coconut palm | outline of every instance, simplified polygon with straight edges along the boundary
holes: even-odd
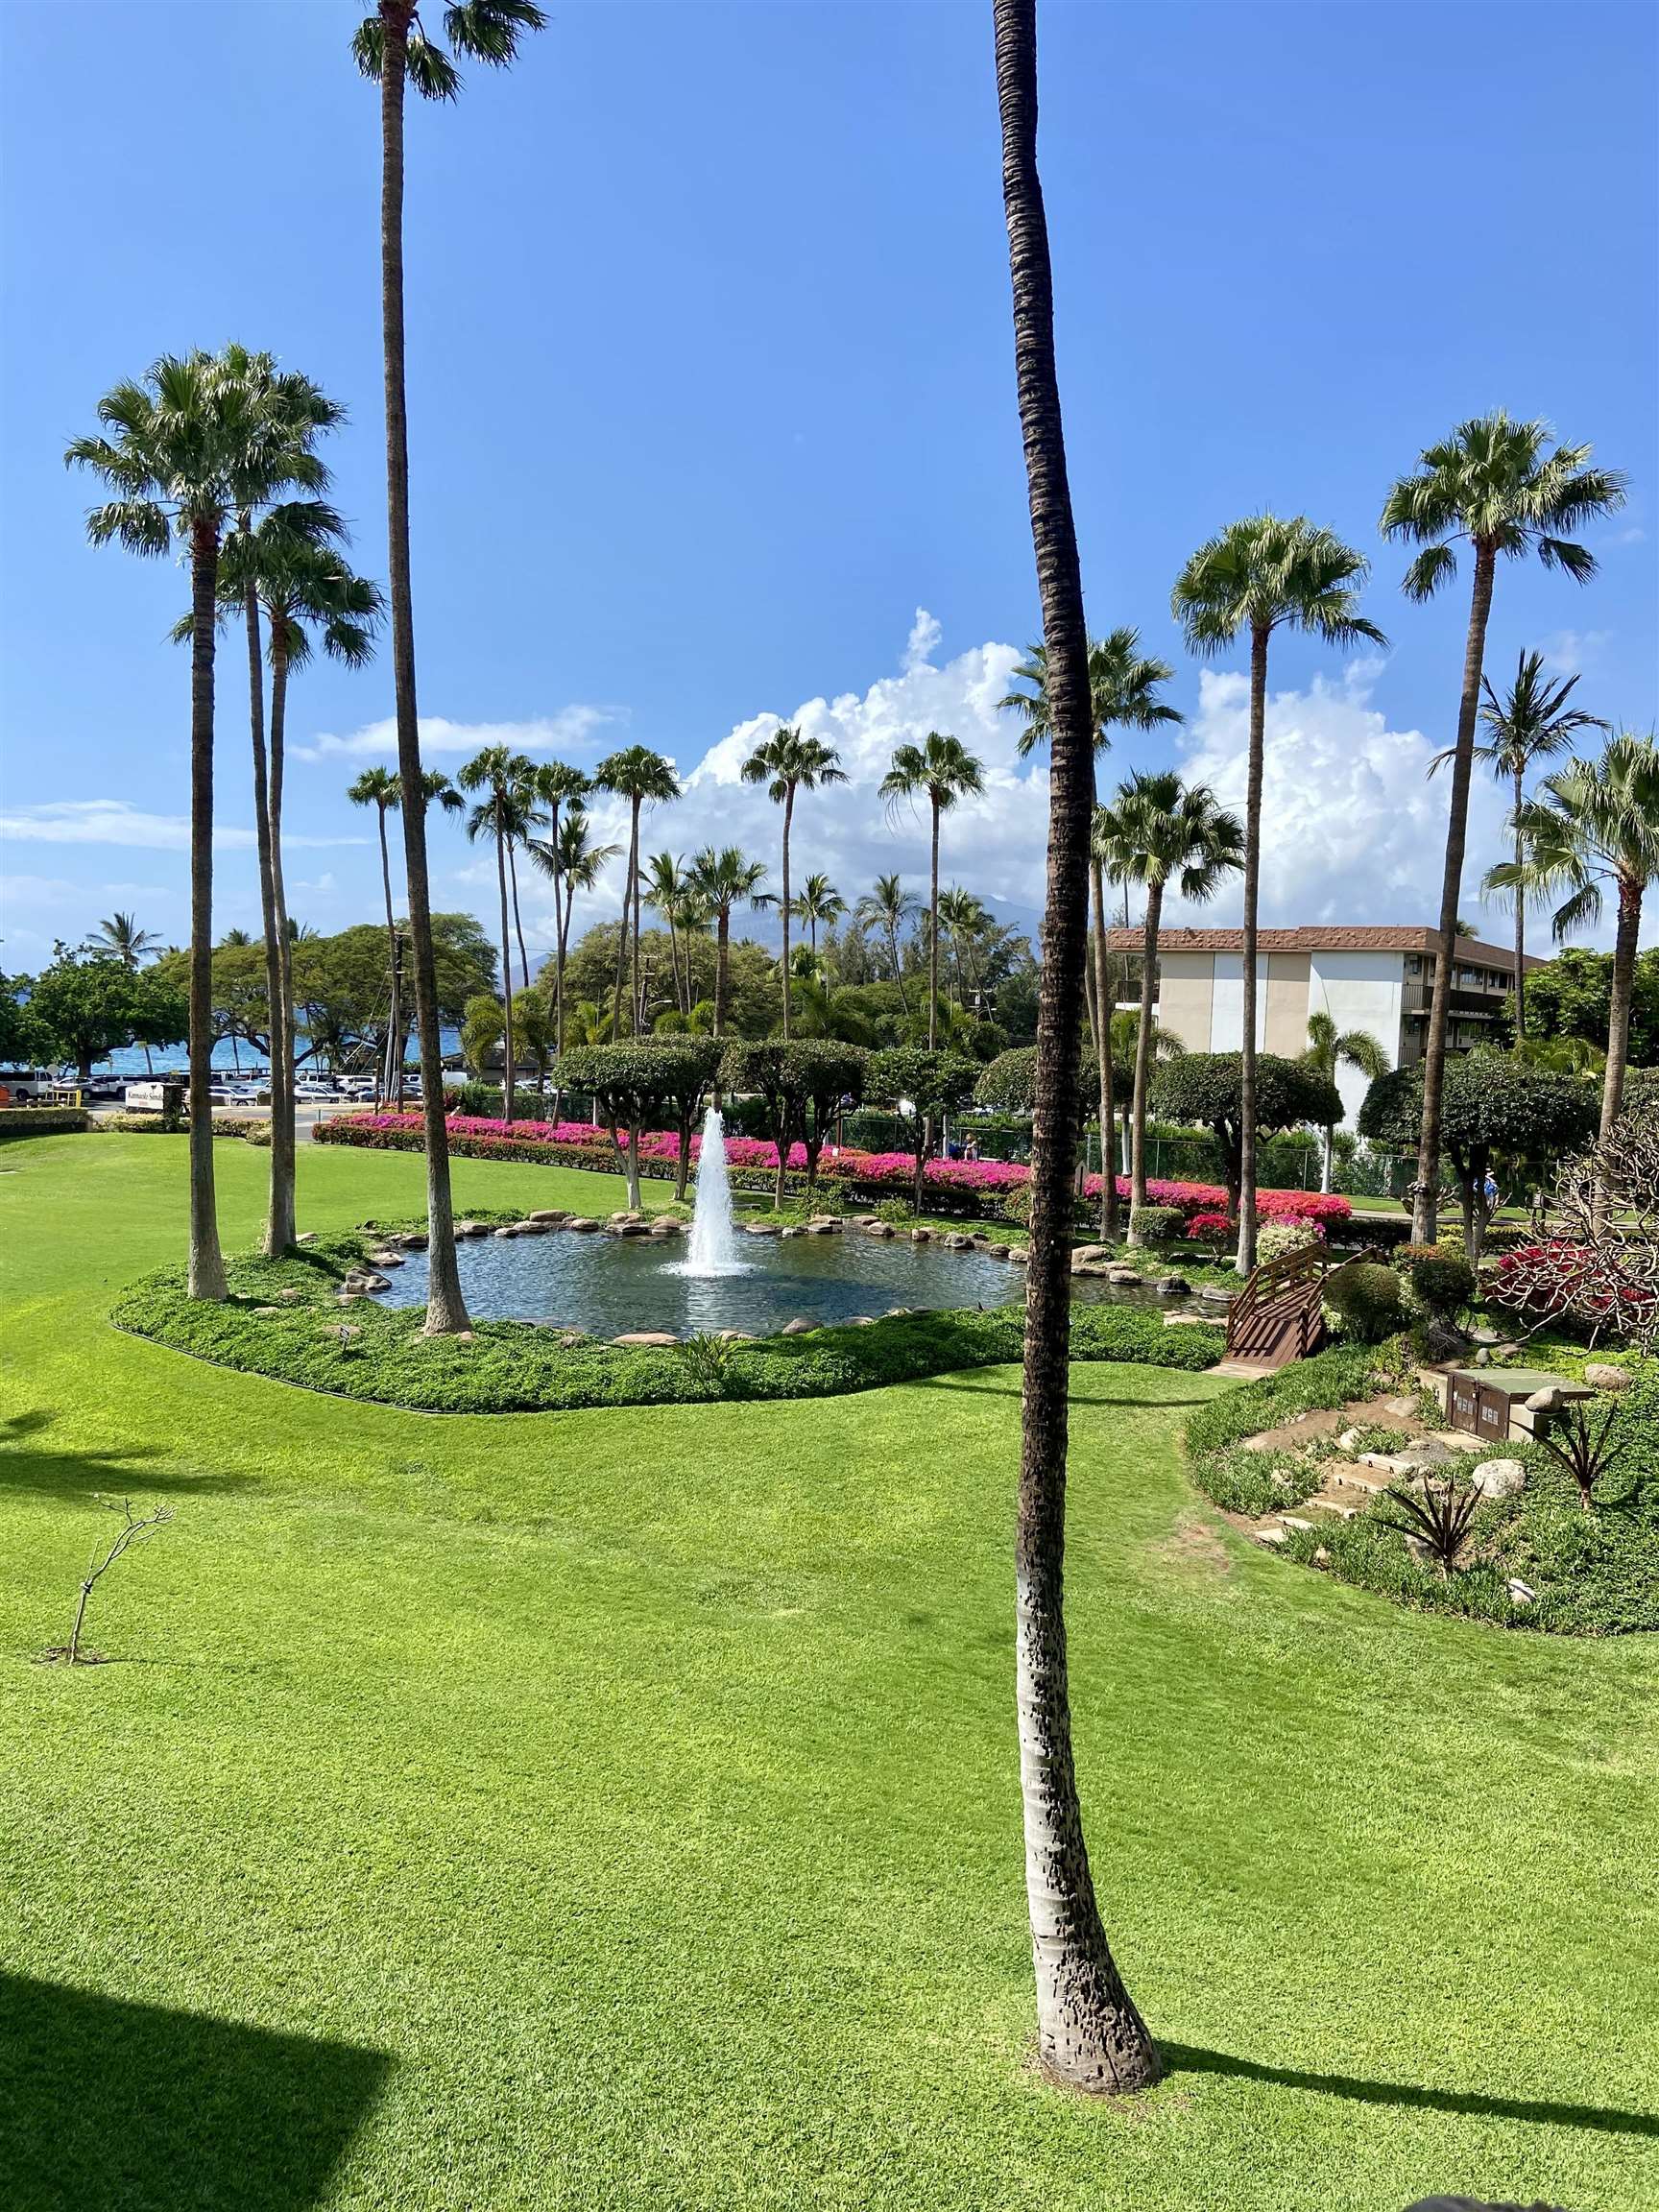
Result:
[[[1473,745],[1472,759],[1488,763],[1499,781],[1512,791],[1512,822],[1525,804],[1527,777],[1534,762],[1571,750],[1574,738],[1584,730],[1607,731],[1607,723],[1567,704],[1579,680],[1577,674],[1554,684],[1545,677],[1543,654],[1521,652],[1515,680],[1506,696],[1501,699],[1486,677],[1481,680],[1483,701],[1479,717],[1491,733],[1489,739]],[[1525,1033],[1525,923],[1527,900],[1524,894],[1512,890],[1515,957],[1516,1038]],[[1429,773],[1456,758],[1455,746],[1433,757]],[[1514,857],[1518,864],[1526,857],[1517,830]],[[1467,926],[1458,920],[1455,935],[1468,934]]]
[[[910,1009],[904,984],[900,941],[902,932],[920,910],[917,900],[903,890],[900,874],[878,875],[871,892],[859,900],[854,913],[861,926],[879,930],[887,945],[893,979],[899,990],[902,1014],[907,1020]]]
[[[406,84],[427,100],[453,100],[461,83],[455,61],[418,20],[417,0],[381,0],[354,34],[353,50],[360,71],[379,85],[381,116],[381,277],[388,497],[389,577],[398,767],[406,792],[419,789],[421,771],[412,612],[403,264],[404,118]],[[428,1191],[428,1334],[462,1330],[469,1324],[456,1262],[443,1078],[443,1060],[423,807],[402,807]],[[445,10],[445,30],[453,52],[495,67],[512,63],[521,33],[541,27],[545,17],[531,0],[467,0]]]
[[[487,834],[494,843],[497,865],[502,972],[503,1070],[503,1118],[511,1123],[515,1090],[515,1037],[507,849],[511,840],[521,832],[527,823],[522,782],[534,764],[503,744],[484,748],[457,771],[456,781],[463,793],[481,794],[468,815],[465,828],[471,842]]]
[[[1191,651],[1218,655],[1247,632],[1250,642],[1250,696],[1243,880],[1240,1107],[1242,1139],[1238,1270],[1247,1275],[1255,1265],[1257,1220],[1255,1167],[1257,1134],[1255,1122],[1258,908],[1265,716],[1269,642],[1279,629],[1300,630],[1340,648],[1365,641],[1386,645],[1382,631],[1358,613],[1358,590],[1368,573],[1367,561],[1330,531],[1300,517],[1286,518],[1265,513],[1235,521],[1199,548],[1183,569],[1172,592],[1172,609]]]
[[[612,1042],[619,1039],[623,978],[631,944],[632,1014],[631,1030],[637,1031],[641,1017],[639,962],[640,895],[639,825],[644,805],[669,802],[680,797],[681,787],[671,763],[662,756],[640,744],[608,756],[594,770],[594,786],[629,801],[630,839],[612,1022]]]
[[[717,1038],[723,1036],[729,993],[729,952],[731,917],[733,907],[744,901],[757,912],[774,901],[764,888],[766,869],[762,862],[749,860],[736,846],[717,850],[710,845],[695,855],[687,872],[687,880],[716,927],[716,958],[712,1034]]]
[[[1584,583],[1596,572],[1594,556],[1566,535],[1623,505],[1624,480],[1619,473],[1590,466],[1590,445],[1550,447],[1553,434],[1543,421],[1517,422],[1502,411],[1461,423],[1442,442],[1422,451],[1417,470],[1393,485],[1379,522],[1382,535],[1424,547],[1407,569],[1402,588],[1410,600],[1425,601],[1455,575],[1455,542],[1464,540],[1473,553],[1472,591],[1455,746],[1434,978],[1424,1049],[1423,1107],[1413,1209],[1413,1239],[1431,1244],[1436,1235],[1444,1060],[1467,829],[1468,803],[1487,631],[1498,558],[1520,559],[1534,551],[1543,565]]]
[[[1049,2074],[1083,2090],[1127,2092],[1148,2086],[1161,2073],[1160,2058],[1112,1958],[1093,1887],[1073,1763],[1063,1597],[1070,1328],[1070,1259],[1094,767],[1087,635],[1054,360],[1052,286],[1046,219],[1036,162],[1036,0],[996,0],[994,22],[1016,348],[1016,376],[1047,663],[1051,755],[1046,884],[1040,991],[1016,1553],[1016,1683],[1028,1905],[1036,1973],[1039,2061]]]
[[[807,877],[793,902],[794,919],[805,923],[809,932],[809,947],[814,970],[818,965],[818,930],[821,926],[830,929],[848,911],[847,903],[825,873],[814,873]]]
[[[937,1034],[940,825],[942,813],[954,807],[962,798],[979,795],[984,787],[982,763],[956,737],[930,730],[920,746],[910,741],[897,746],[879,790],[890,808],[926,797],[930,814],[930,890],[928,911],[929,1006],[928,1049],[936,1047]]]
[[[1659,880],[1659,744],[1653,735],[1625,730],[1612,736],[1595,761],[1577,759],[1544,779],[1535,797],[1518,810],[1516,824],[1524,856],[1493,868],[1486,879],[1488,887],[1560,901],[1551,919],[1556,942],[1601,916],[1605,884],[1614,887],[1617,908],[1607,1053],[1603,1077],[1600,1138],[1606,1141],[1620,1113],[1627,1060],[1634,970],[1646,892]]]
[[[663,920],[669,931],[671,977],[675,1010],[684,1014],[689,1001],[686,994],[682,992],[680,955],[680,926],[687,915],[686,898],[688,879],[681,857],[665,852],[650,856],[644,866],[642,887],[644,899]],[[687,947],[687,976],[690,951]]]
[[[203,351],[160,358],[142,378],[119,383],[99,402],[100,432],[71,442],[65,463],[92,470],[111,495],[85,517],[88,539],[150,557],[163,557],[176,542],[188,554],[191,576],[191,938],[189,967],[189,1294],[221,1301],[228,1293],[216,1220],[210,1090],[213,1020],[211,967],[214,686],[219,571],[225,538],[239,513],[325,489],[328,472],[310,447],[310,427],[299,427],[300,407],[275,409],[245,350],[230,348],[217,357]]]
[[[1308,1045],[1301,1058],[1333,1087],[1340,1068],[1349,1066],[1364,1075],[1368,1081],[1376,1081],[1390,1066],[1385,1049],[1370,1032],[1359,1030],[1339,1031],[1332,1015],[1318,1009],[1308,1017]],[[1327,1124],[1324,1130],[1321,1190],[1328,1193],[1332,1190],[1334,1124]]]
[[[590,822],[584,806],[577,800],[568,800],[553,839],[530,841],[529,850],[533,862],[550,878],[556,876],[564,890],[564,908],[559,923],[555,965],[556,1007],[564,1007],[564,986],[575,893],[591,893],[605,869],[622,849],[614,844],[596,845],[592,842]],[[586,1030],[566,1042],[588,1044],[603,1041]]]
[[[1140,1023],[1133,1085],[1130,1242],[1140,1242],[1135,1214],[1147,1205],[1145,1134],[1159,934],[1165,891],[1172,881],[1187,903],[1206,904],[1244,864],[1244,832],[1237,817],[1222,807],[1208,784],[1186,785],[1177,771],[1135,772],[1118,788],[1113,804],[1094,812],[1094,844],[1096,856],[1113,879],[1141,886],[1145,893]]]
[[[1159,695],[1174,674],[1167,663],[1141,652],[1138,631],[1121,626],[1090,643],[1088,667],[1096,756],[1110,747],[1109,730],[1118,726],[1146,731],[1184,721],[1181,713]],[[1099,1011],[1115,1004],[1116,987],[1107,949],[1107,919],[1102,867],[1092,842],[1090,869],[1093,914],[1093,962],[1085,977],[1095,1039],[1100,1128],[1104,1154],[1113,1121],[1115,1076]],[[1012,673],[1022,688],[1012,690],[998,703],[1002,709],[1020,714],[1025,724],[1016,748],[1022,758],[1049,738],[1046,650],[1041,643],[1028,647],[1026,658]],[[1102,1174],[1100,1230],[1103,1239],[1116,1239],[1118,1206],[1116,1178]]]
[[[939,925],[950,946],[957,999],[966,1006],[977,986],[973,954],[977,941],[993,926],[991,914],[974,895],[960,886],[953,885],[941,892],[938,905]]]
[[[377,1101],[384,1103],[391,1097],[393,1056],[400,1031],[400,961],[391,875],[387,817],[399,805],[399,787],[396,772],[382,765],[365,769],[348,789],[348,800],[356,805],[375,807],[388,942],[390,991],[387,1043],[376,1083]]]
[[[544,865],[552,880],[555,913],[555,947],[563,941],[564,929],[562,913],[564,889],[561,856],[561,808],[579,805],[591,787],[587,773],[567,763],[552,761],[537,765],[532,780],[538,815],[547,833],[544,845]],[[556,959],[554,1016],[555,1056],[563,1052],[564,989],[562,965]]]
[[[147,954],[160,950],[161,942],[155,934],[139,927],[132,913],[118,911],[98,923],[94,935],[101,946],[112,953],[130,973],[138,970]]]
[[[271,684],[268,750],[261,746],[254,709],[255,802],[267,930],[267,975],[276,983],[272,1007],[270,1199],[265,1249],[279,1254],[295,1242],[296,1118],[292,1070],[296,1033],[292,957],[282,849],[286,717],[290,676],[310,662],[315,638],[328,658],[356,668],[368,661],[383,606],[377,587],[349,570],[340,551],[345,530],[336,518],[286,504],[250,525],[245,521],[228,540],[221,567],[221,596],[229,608],[254,607],[250,644],[257,641],[259,616],[264,619]],[[261,792],[260,753],[268,752]]]
[[[758,743],[742,764],[743,781],[765,785],[769,799],[782,807],[781,918],[782,936],[780,975],[782,998],[782,1035],[787,1041],[790,1027],[790,924],[791,918],[790,850],[793,814],[797,792],[848,781],[835,750],[817,738],[804,734],[798,726],[780,725],[771,737]]]

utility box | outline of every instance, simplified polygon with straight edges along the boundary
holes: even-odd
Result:
[[[1503,1368],[1454,1368],[1447,1375],[1447,1409],[1450,1427],[1496,1446],[1531,1439],[1546,1432],[1553,1414],[1569,1404],[1588,1400],[1595,1395],[1588,1386],[1570,1382],[1564,1378],[1542,1371]],[[1553,1408],[1533,1408],[1527,1401],[1547,1390],[1557,1395]]]

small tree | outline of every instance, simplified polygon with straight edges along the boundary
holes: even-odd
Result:
[[[974,1087],[974,1103],[989,1110],[1013,1114],[1029,1114],[1034,1111],[1035,1095],[1036,1046],[1015,1047],[1001,1053],[983,1070]]]
[[[1215,1135],[1221,1148],[1230,1219],[1237,1219],[1239,1206],[1243,1151],[1242,1077],[1239,1053],[1187,1053],[1166,1063],[1154,1075],[1151,1099],[1156,1112],[1176,1121],[1207,1125]],[[1304,1064],[1263,1053],[1256,1057],[1255,1094],[1258,1133],[1275,1133],[1305,1124],[1317,1128],[1340,1119],[1344,1107],[1333,1082]]]
[[[88,1082],[94,1062],[135,1042],[160,1046],[182,1041],[187,1036],[189,1008],[186,996],[155,969],[132,969],[114,952],[84,955],[58,945],[52,965],[29,982],[25,1025],[34,1049],[45,1058],[73,1061],[81,1083]]]
[[[91,1594],[99,1579],[130,1550],[153,1536],[175,1518],[172,1507],[157,1504],[147,1513],[136,1513],[130,1499],[117,1503],[100,1501],[107,1510],[121,1516],[122,1525],[108,1544],[95,1545],[80,1586],[76,1612],[68,1644],[49,1649],[45,1657],[70,1665],[96,1662],[96,1655],[82,1650],[80,1641]]]
[[[922,1212],[927,1132],[933,1117],[956,1114],[973,1100],[980,1074],[977,1064],[957,1053],[902,1046],[873,1054],[866,1076],[867,1094],[878,1103],[898,1108],[902,1101],[914,1109],[912,1125],[916,1133],[914,1155],[913,1209]]]
[[[800,1142],[805,1149],[807,1191],[813,1188],[822,1148],[844,1103],[856,1103],[865,1093],[867,1053],[859,1047],[830,1040],[798,1040],[729,1044],[719,1062],[718,1080],[723,1094],[751,1094],[763,1100],[768,1130],[778,1153],[773,1200],[779,1209],[783,1205],[787,1161],[793,1143]]]
[[[665,1120],[679,1132],[681,1156],[676,1180],[676,1196],[684,1197],[691,1134],[712,1080],[717,1054],[711,1040],[682,1036],[646,1038],[571,1048],[558,1060],[559,1088],[590,1093],[605,1121],[626,1178],[629,1209],[639,1210],[639,1140],[643,1129]]]
[[[1557,1236],[1501,1259],[1493,1297],[1542,1321],[1565,1314],[1588,1330],[1594,1341],[1605,1333],[1651,1355],[1659,1351],[1659,1097],[1646,1104],[1626,1105],[1609,1136],[1565,1164],[1556,1182]]]
[[[1466,1255],[1471,1266],[1479,1265],[1488,1216],[1483,1186],[1494,1166],[1529,1171],[1542,1181],[1561,1153],[1582,1143],[1596,1126],[1593,1087],[1580,1078],[1530,1066],[1513,1054],[1482,1051],[1450,1058],[1446,1063],[1440,1107],[1440,1138],[1445,1156],[1452,1160],[1461,1199]],[[1421,1129],[1424,1070],[1421,1064],[1389,1071],[1372,1084],[1360,1108],[1358,1133],[1370,1140],[1409,1149]]]

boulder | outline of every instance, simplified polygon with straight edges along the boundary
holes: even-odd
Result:
[[[1086,1279],[1112,1280],[1118,1271],[1108,1264],[1096,1262],[1079,1262],[1074,1260],[1069,1272],[1075,1279]]]
[[[1009,1262],[1017,1265],[1023,1266],[1028,1264],[1030,1256],[1028,1246],[1016,1244],[1008,1246],[1007,1255]]]
[[[745,1234],[754,1237],[776,1237],[780,1235],[780,1225],[769,1221],[747,1221],[741,1225]]]
[[[458,1241],[481,1238],[489,1234],[487,1225],[469,1219],[464,1219],[454,1225],[453,1236]]]
[[[623,1223],[645,1221],[646,1217],[640,1210],[624,1209],[614,1212],[608,1218],[613,1226]]]
[[[1445,1466],[1453,1462],[1458,1455],[1434,1437],[1419,1436],[1408,1440],[1394,1456],[1400,1464],[1413,1473]]]
[[[910,1237],[913,1243],[921,1244],[932,1241],[934,1232],[926,1227],[919,1226],[913,1228],[910,1233]]]
[[[1358,1448],[1362,1433],[1359,1429],[1351,1427],[1342,1431],[1336,1438],[1337,1448],[1342,1451],[1353,1452]]]
[[[1516,1607],[1524,1607],[1535,1602],[1536,1591],[1520,1577],[1510,1577],[1507,1582],[1507,1592],[1511,1601]]]
[[[1534,1412],[1553,1412],[1561,1410],[1568,1402],[1566,1390],[1559,1384],[1552,1383],[1541,1387],[1530,1394],[1525,1401],[1526,1409]]]
[[[1263,1527],[1251,1531],[1254,1539],[1261,1544],[1274,1548],[1282,1548],[1288,1542],[1287,1533],[1284,1528],[1276,1527]]]
[[[1237,1294],[1235,1290],[1221,1286],[1206,1284],[1199,1286],[1195,1295],[1209,1302],[1225,1306],[1230,1305]]]
[[[1519,1494],[1527,1486],[1527,1471],[1523,1461],[1512,1457],[1501,1457],[1481,1461],[1472,1469],[1469,1479],[1472,1487],[1484,1498],[1502,1498]]]
[[[827,1236],[840,1233],[842,1225],[839,1217],[830,1216],[815,1216],[805,1225],[806,1234],[814,1236]]]
[[[675,1346],[679,1340],[673,1334],[660,1331],[621,1333],[611,1339],[617,1346],[636,1348],[666,1348]]]
[[[279,1314],[283,1310],[280,1306],[273,1305],[260,1305],[252,1310],[255,1317],[266,1317]]]
[[[804,1233],[799,1225],[784,1225],[781,1231],[781,1238],[785,1239],[798,1238]]]
[[[407,1263],[402,1252],[385,1249],[373,1252],[370,1257],[372,1263],[381,1270],[400,1267]]]
[[[1144,1278],[1136,1270],[1127,1266],[1114,1265],[1107,1270],[1107,1281],[1119,1286],[1141,1286]]]
[[[513,1222],[497,1226],[493,1233],[496,1239],[505,1239],[516,1238],[521,1233],[522,1223]]]
[[[1071,1256],[1072,1263],[1107,1261],[1113,1258],[1112,1247],[1097,1243],[1087,1243],[1073,1247]]]
[[[567,1223],[571,1217],[569,1211],[562,1209],[543,1209],[533,1211],[528,1217],[532,1222],[540,1223],[549,1228],[561,1227]]]
[[[640,1217],[613,1216],[604,1226],[605,1233],[614,1238],[625,1238],[648,1237],[650,1233],[649,1225]]]
[[[281,1289],[278,1293],[279,1300],[284,1304],[294,1304],[300,1302],[304,1296],[302,1289],[297,1286],[290,1286]]]
[[[874,1316],[858,1314],[846,1317],[846,1325],[851,1326],[867,1327],[876,1325]]]
[[[971,1249],[972,1241],[968,1236],[958,1233],[950,1233],[943,1238],[946,1250],[956,1251]]]
[[[550,1233],[552,1224],[532,1217],[528,1217],[516,1225],[518,1236],[539,1236]]]
[[[718,1340],[729,1343],[750,1342],[755,1340],[753,1334],[734,1329],[729,1328],[717,1332]]]
[[[1190,1294],[1190,1286],[1187,1280],[1176,1272],[1155,1279],[1153,1287],[1159,1294],[1168,1296],[1181,1296]]]
[[[648,1234],[654,1238],[665,1240],[677,1238],[684,1233],[684,1225],[676,1218],[670,1215],[660,1215],[651,1222]]]
[[[1583,1381],[1595,1389],[1616,1393],[1626,1391],[1631,1387],[1634,1380],[1628,1369],[1603,1362],[1589,1362],[1583,1370]]]
[[[787,1336],[794,1336],[811,1333],[816,1325],[800,1317],[794,1317],[784,1324],[779,1334]]]
[[[580,1234],[598,1233],[600,1224],[596,1218],[575,1215],[565,1224],[567,1230]]]
[[[881,1239],[891,1239],[895,1235],[894,1225],[874,1216],[861,1221],[860,1226],[868,1236]]]

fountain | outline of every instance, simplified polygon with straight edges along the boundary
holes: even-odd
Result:
[[[699,1278],[733,1276],[749,1272],[748,1263],[738,1259],[724,1141],[723,1118],[718,1108],[710,1103],[704,1121],[698,1164],[693,1217],[687,1242],[687,1257],[669,1270],[676,1274]]]

